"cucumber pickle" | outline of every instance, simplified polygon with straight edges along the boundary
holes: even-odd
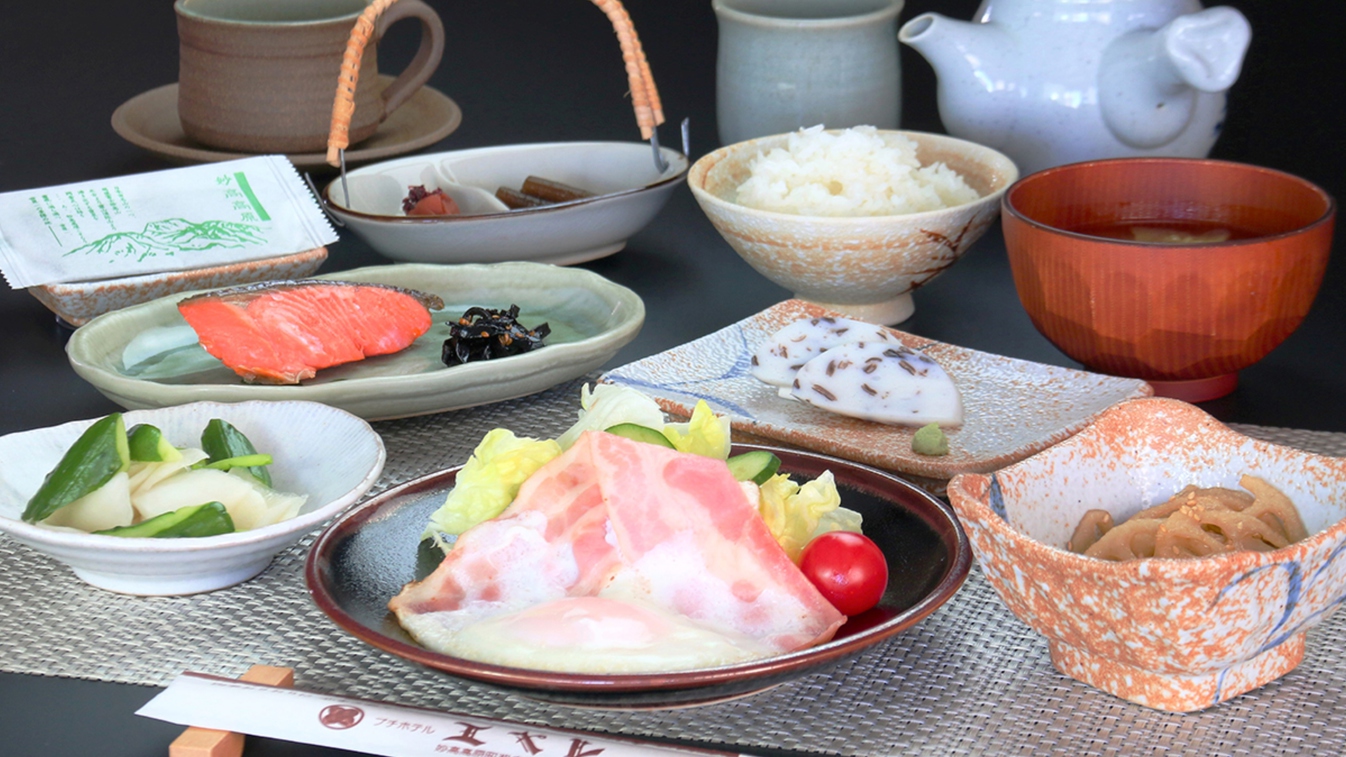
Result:
[[[183,538],[202,537],[232,533],[235,529],[232,519],[224,505],[217,500],[204,504],[179,508],[148,519],[138,524],[97,531],[94,534],[139,538]]]
[[[248,468],[269,465],[274,461],[269,454],[258,453],[258,454],[245,455],[201,464],[199,467],[227,471],[233,468]]]
[[[201,437],[202,449],[209,457],[209,463],[213,464],[224,460],[258,454],[256,449],[245,435],[226,421],[216,418],[208,423]],[[268,487],[272,487],[272,479],[265,465],[253,465],[248,467],[248,471],[261,483]]]
[[[42,521],[61,508],[103,487],[117,474],[128,470],[132,462],[160,462],[181,459],[183,453],[169,443],[158,428],[148,424],[138,424],[128,431],[121,413],[115,413],[96,421],[73,443],[27,504],[21,519],[30,523]],[[235,526],[225,506],[218,501],[175,509],[137,524],[98,531],[93,533],[126,537],[200,537],[234,532]],[[202,434],[202,446],[211,459],[207,467],[225,470],[236,467],[246,468],[262,483],[270,487],[272,481],[265,467],[273,461],[270,455],[258,453],[246,436],[222,419],[213,419]]]
[[[102,487],[118,473],[128,470],[130,463],[129,445],[123,417],[120,413],[114,413],[93,423],[71,446],[28,503],[21,517],[24,522],[33,523],[43,520],[60,508]]]
[[[160,429],[150,424],[138,424],[127,431],[130,460],[137,462],[155,462],[172,461],[181,459],[182,455],[163,435]]]

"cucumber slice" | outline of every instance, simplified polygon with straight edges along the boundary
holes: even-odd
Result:
[[[127,470],[130,464],[129,445],[123,417],[120,413],[114,413],[95,422],[75,441],[29,501],[21,517],[24,522],[34,523],[43,520],[60,508],[100,488],[120,472]]]
[[[134,525],[96,531],[95,534],[137,538],[186,538],[210,536],[233,532],[235,528],[232,519],[224,505],[217,501],[199,505],[182,507],[159,515]]]
[[[750,481],[758,485],[762,485],[772,477],[780,469],[781,461],[774,453],[763,450],[753,450],[727,459],[726,464],[737,481]]]
[[[259,453],[204,463],[198,467],[228,471],[233,468],[249,468],[268,465],[272,463],[272,457],[267,454]]]
[[[180,460],[183,454],[168,441],[157,427],[147,424],[139,424],[128,430],[128,439],[130,460],[138,462],[157,462]]]
[[[259,453],[244,434],[226,421],[217,418],[210,421],[203,432],[201,440],[202,448],[208,455],[210,463]],[[257,465],[248,467],[249,472],[261,483],[268,487],[272,487],[272,480],[265,466]]]
[[[672,449],[674,445],[661,431],[633,423],[621,423],[609,427],[604,431],[620,436],[637,441],[654,444]]]

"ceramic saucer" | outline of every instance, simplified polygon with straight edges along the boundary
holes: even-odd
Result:
[[[117,108],[111,119],[113,129],[124,139],[174,163],[191,164],[214,162],[248,157],[248,154],[215,149],[198,144],[187,137],[181,126],[177,110],[178,84],[174,83],[150,90],[130,99]],[[392,113],[373,136],[346,151],[347,165],[402,155],[435,143],[452,133],[461,123],[462,114],[458,104],[442,93],[425,85],[401,107]],[[300,170],[321,170],[328,167],[323,152],[288,155],[292,163]],[[392,77],[380,77],[390,82]]]

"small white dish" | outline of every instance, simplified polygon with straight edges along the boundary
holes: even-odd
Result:
[[[325,204],[347,227],[383,255],[401,261],[439,263],[482,263],[521,260],[567,265],[607,256],[624,248],[627,239],[652,221],[689,168],[688,157],[665,147],[659,151],[669,166],[661,172],[655,165],[651,146],[638,142],[562,142],[497,146],[415,156],[377,163],[349,172],[344,183],[335,179],[322,191]],[[500,186],[518,190],[527,176],[538,176],[594,192],[594,196],[579,200],[511,211],[494,194]],[[405,216],[401,204],[411,186],[442,189],[457,201],[463,213],[453,216]]]
[[[147,596],[187,595],[224,588],[247,580],[263,571],[275,555],[354,503],[377,481],[387,456],[381,439],[366,422],[341,410],[309,401],[223,403],[207,402],[125,413],[126,426],[145,422],[159,427],[175,446],[198,446],[202,430],[212,418],[224,419],[245,433],[257,448],[274,456],[271,471],[276,489],[309,497],[297,517],[267,527],[209,537],[181,539],[130,538],[62,531],[22,522],[21,513],[48,473],[94,419],[0,436],[0,529],[15,540],[70,566],[77,577],[96,587],[119,593]]]

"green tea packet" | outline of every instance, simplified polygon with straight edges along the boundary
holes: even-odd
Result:
[[[305,183],[285,156],[270,155],[0,194],[0,270],[12,288],[114,278],[223,265],[297,253],[335,242],[338,236]]]

